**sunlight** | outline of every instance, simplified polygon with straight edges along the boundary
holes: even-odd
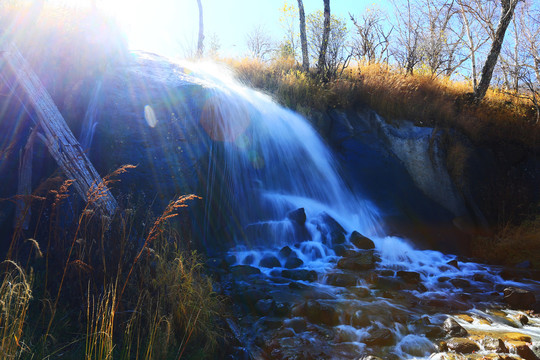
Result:
[[[95,6],[106,14],[112,17],[118,24],[127,37],[129,47],[133,49],[161,52],[165,49],[175,46],[175,42],[171,33],[171,25],[174,21],[173,0],[158,0],[154,1],[134,0],[79,0],[75,1],[61,0],[54,1],[55,2],[64,6],[77,7],[88,7]]]

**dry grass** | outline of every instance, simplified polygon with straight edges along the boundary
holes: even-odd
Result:
[[[38,219],[32,238],[22,241],[24,232],[12,240],[11,256],[19,262],[26,260],[27,268],[40,267],[38,287],[34,293],[35,301],[30,319],[32,331],[23,331],[31,297],[31,280],[26,277],[23,269],[10,260],[6,260],[0,291],[0,326],[2,351],[15,357],[24,349],[32,358],[55,357],[59,352],[75,358],[96,359],[177,359],[196,354],[198,358],[211,357],[220,333],[214,322],[220,315],[221,300],[213,291],[212,282],[204,274],[202,257],[185,249],[189,240],[181,236],[173,220],[188,205],[188,201],[199,198],[193,195],[181,196],[170,204],[153,222],[150,213],[134,209],[124,212],[120,210],[112,220],[100,215],[95,203],[104,196],[104,189],[112,184],[116,176],[135,167],[123,166],[88,191],[87,202],[70,224],[65,222],[65,202],[72,201],[70,193],[71,181],[54,182],[55,190],[39,189],[47,194],[45,210],[35,213],[38,218],[48,222],[44,227]],[[41,244],[48,243],[43,259],[39,258]],[[144,221],[135,218],[137,214],[145,216]],[[78,333],[86,333],[86,336],[72,337]],[[150,222],[153,226],[146,228],[144,222]],[[144,240],[141,248],[136,239]],[[81,304],[86,304],[86,311],[81,309]]]
[[[524,261],[530,261],[534,269],[540,269],[540,215],[537,215],[535,218],[525,221],[518,225],[513,225],[509,224],[499,231],[497,235],[492,237],[480,237],[476,239],[473,244],[473,255],[489,263],[507,265],[511,266]]]
[[[367,105],[389,121],[410,120],[421,126],[433,126],[458,129],[467,135],[473,142],[490,144],[501,142],[510,142],[520,144],[528,148],[535,149],[539,148],[540,124],[536,124],[536,116],[534,107],[527,99],[495,89],[490,89],[482,102],[476,103],[470,100],[472,88],[469,83],[455,81],[442,77],[435,78],[427,74],[407,75],[384,64],[361,65],[355,68],[348,68],[340,78],[326,83],[320,82],[314,77],[302,72],[294,64],[280,63],[263,64],[257,61],[243,60],[238,62],[229,62],[241,78],[253,86],[274,95],[282,104],[309,114],[305,109],[314,109],[323,112],[333,108],[349,110]]]
[[[3,359],[15,359],[20,357],[23,351],[27,348],[23,341],[23,332],[25,325],[29,304],[32,297],[32,275],[27,276],[23,269],[13,261],[7,260],[1,264],[3,270],[2,275],[2,280],[0,284],[0,357]]]

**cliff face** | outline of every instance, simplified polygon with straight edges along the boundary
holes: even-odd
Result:
[[[363,171],[357,170],[351,172],[352,181],[371,188],[367,193],[383,208],[388,208],[390,213],[397,212],[409,223],[422,222],[426,227],[451,229],[461,233],[472,234],[489,231],[509,221],[518,221],[531,213],[540,201],[540,159],[534,151],[510,142],[475,144],[457,130],[419,127],[408,121],[389,123],[368,108],[361,111],[341,112],[331,111],[327,114],[316,116],[313,121],[341,157],[345,168],[365,167]],[[467,252],[467,237],[456,247]],[[444,244],[443,238],[434,244]],[[370,173],[373,166],[379,170]],[[382,191],[387,195],[378,194]]]

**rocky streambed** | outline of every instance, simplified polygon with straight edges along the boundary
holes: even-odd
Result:
[[[330,222],[320,242],[309,240],[275,248],[253,248],[239,247],[218,258],[209,260],[209,267],[218,281],[221,292],[231,298],[234,316],[228,320],[229,326],[236,329],[238,341],[232,358],[278,359],[535,359],[540,355],[540,305],[537,301],[540,285],[536,280],[540,274],[525,268],[506,269],[488,266],[432,251],[418,250],[399,239],[388,237],[370,240],[357,232],[348,233],[336,222]]]

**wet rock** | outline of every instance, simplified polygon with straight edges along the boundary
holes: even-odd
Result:
[[[281,275],[286,278],[298,281],[305,281],[312,282],[316,280],[317,280],[317,274],[314,270],[298,269],[288,269],[283,271],[282,270]]]
[[[514,287],[508,287],[504,289],[504,296],[503,298],[505,303],[511,307],[517,309],[529,309],[536,303],[536,299],[534,293],[530,291]]]
[[[343,258],[338,261],[337,266],[340,269],[359,271],[373,269],[376,263],[379,259],[371,249],[367,251],[362,251],[355,254],[354,256],[350,257]]]
[[[286,261],[284,267],[287,269],[294,269],[299,267],[303,265],[304,263],[302,260],[296,257],[288,257]]]
[[[321,324],[330,326],[334,326],[339,324],[339,313],[333,304],[324,303],[320,301],[316,300],[309,300],[304,304],[304,309],[306,317],[309,321],[315,324]]]
[[[307,323],[305,319],[298,317],[290,319],[286,319],[284,322],[284,326],[288,328],[290,328],[297,334],[302,332],[306,330],[307,326]]]
[[[287,216],[290,220],[301,226],[305,224],[307,218],[306,215],[304,208],[299,208],[288,213]]]
[[[532,338],[528,335],[516,332],[510,332],[508,333],[504,333],[503,338],[503,340],[509,342],[509,343],[516,342],[531,342]]]
[[[294,254],[293,250],[288,246],[284,246],[278,253],[278,257],[279,256],[283,258],[287,258],[292,254]]]
[[[334,286],[345,287],[349,287],[356,286],[357,281],[357,277],[353,274],[347,273],[332,273],[327,276],[327,284]]]
[[[250,311],[255,311],[257,302],[264,299],[268,299],[269,295],[263,291],[258,289],[246,289],[243,291],[239,291],[235,293],[234,298],[235,302],[240,305],[246,307]]]
[[[459,278],[455,278],[450,280],[451,281],[449,282],[457,288],[467,288],[471,285],[469,281],[465,279]]]
[[[389,329],[383,328],[377,328],[370,331],[368,336],[362,340],[366,345],[371,346],[388,346],[394,344],[394,337],[392,333]]]
[[[229,264],[222,258],[211,258],[207,260],[207,265],[211,268],[224,270],[228,270],[229,266]]]
[[[255,256],[251,254],[250,254],[243,259],[242,264],[245,265],[252,265],[255,260]]]
[[[356,328],[360,328],[358,329],[364,328],[370,325],[372,321],[371,320],[366,312],[360,310],[351,315],[351,324]]]
[[[266,256],[260,260],[259,265],[259,266],[267,268],[270,268],[281,267],[281,263],[280,262],[275,256],[271,255],[270,256]]]
[[[446,332],[438,326],[437,326],[430,325],[425,327],[424,333],[427,338],[432,339],[438,339],[443,338],[446,334]]]
[[[455,258],[454,260],[451,260],[447,262],[447,265],[451,266],[459,270],[460,269],[459,266],[458,262]]]
[[[469,323],[473,323],[474,319],[469,315],[465,314],[457,314],[456,317]]]
[[[265,328],[275,330],[280,328],[282,324],[282,320],[278,318],[268,317],[264,317],[260,320],[261,326],[262,324]]]
[[[231,272],[233,276],[241,277],[245,276],[256,275],[261,274],[261,272],[258,268],[248,265],[237,265],[232,267],[231,268]]]
[[[295,290],[307,290],[311,288],[311,286],[302,283],[296,282],[290,282],[288,286],[290,289]]]
[[[499,338],[496,339],[491,337],[484,337],[480,342],[484,349],[489,351],[493,351],[497,353],[508,353],[508,350],[503,340]]]
[[[420,281],[420,275],[418,272],[408,271],[397,271],[397,276],[404,280],[406,283],[413,284],[418,284]]]
[[[236,256],[231,254],[225,257],[225,261],[229,267],[234,265],[237,261]]]
[[[524,279],[525,278],[532,278],[531,273],[528,269],[518,268],[504,268],[499,274],[503,279],[508,280],[515,280],[520,281]]]
[[[397,279],[393,277],[378,277],[376,282],[375,284],[378,289],[385,290],[400,290],[404,288],[404,283],[401,279]]]
[[[529,323],[529,319],[526,315],[522,314],[519,314],[518,317],[518,321],[523,325],[527,325]]]
[[[382,270],[377,271],[378,274],[382,276],[388,276],[393,277],[395,274],[394,270],[384,269]]]
[[[345,229],[332,217],[326,213],[323,213],[321,216],[322,221],[326,226],[328,230],[327,237],[328,242],[333,246],[346,243],[345,233]]]
[[[272,314],[275,308],[275,303],[273,299],[260,299],[262,300],[258,300],[255,304],[255,311],[260,315],[266,316]]]
[[[532,267],[532,263],[530,261],[526,260],[526,261],[521,262],[515,265],[516,268],[527,269],[533,268]]]
[[[370,295],[370,291],[368,288],[364,287],[351,287],[353,288],[349,288],[349,291],[359,298],[363,298],[368,296]]]
[[[443,329],[449,336],[454,337],[464,337],[468,336],[468,334],[467,330],[462,327],[459,323],[452,318],[448,318],[444,321],[443,325]]]
[[[274,310],[274,314],[277,316],[288,316],[291,312],[291,304],[286,302],[276,302],[275,305]]]
[[[514,353],[526,360],[539,360],[539,358],[534,352],[528,345],[527,342],[520,341],[516,341],[514,342],[510,342],[508,347],[509,347],[511,353]]]
[[[446,341],[447,346],[449,350],[456,351],[454,352],[465,354],[469,354],[480,350],[480,347],[473,341],[466,338],[458,337],[456,338],[452,338]]]
[[[351,253],[349,253],[350,249],[347,245],[348,244],[340,244],[335,246],[334,245],[333,249],[337,256],[346,256]]]
[[[358,248],[361,249],[368,250],[376,248],[374,242],[370,239],[362,235],[358,232],[357,231],[353,231],[353,232],[350,236],[349,241]]]

